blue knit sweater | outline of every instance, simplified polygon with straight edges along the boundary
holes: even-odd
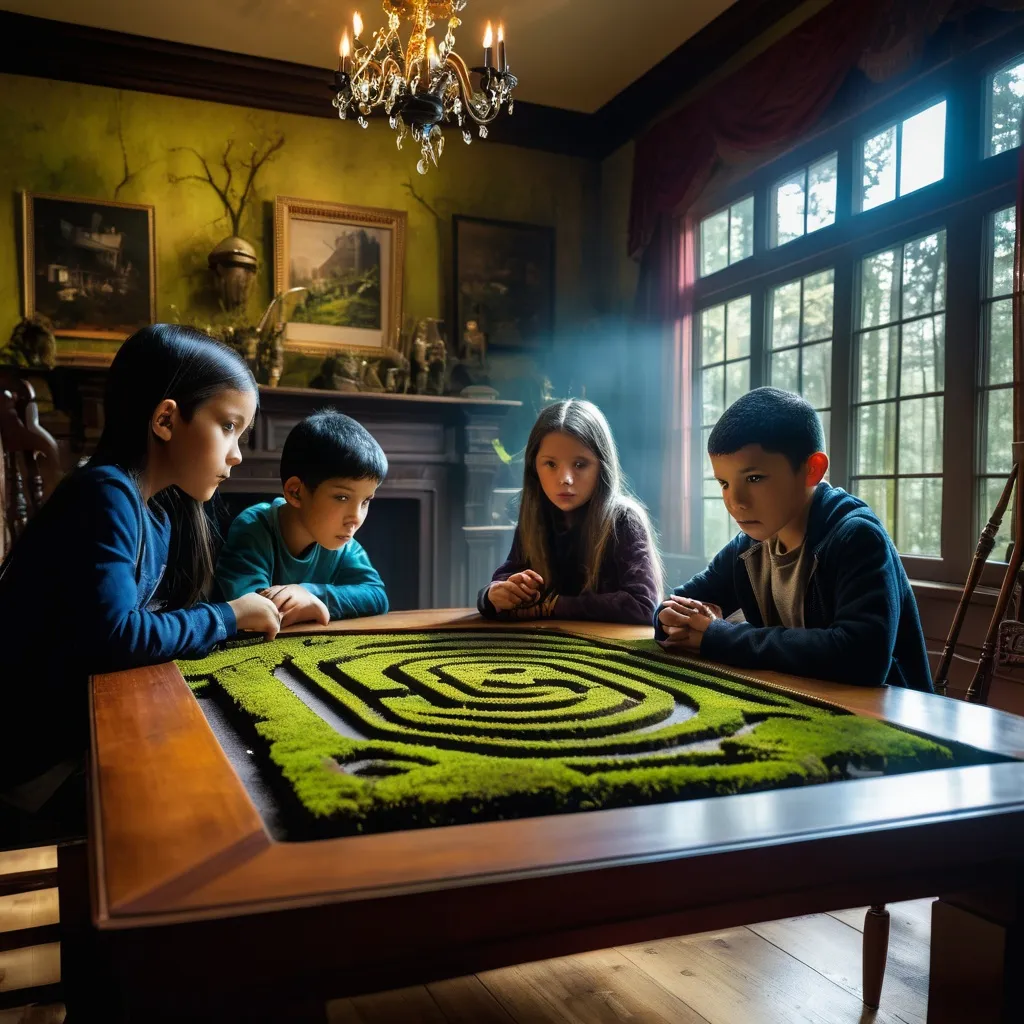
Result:
[[[332,620],[385,614],[389,607],[383,582],[362,546],[353,538],[337,549],[330,550],[315,543],[298,557],[291,554],[282,536],[279,514],[286,500],[278,497],[271,503],[261,503],[250,507],[238,515],[231,525],[216,567],[216,580],[222,596],[232,599],[278,585],[299,584],[325,604]]]
[[[717,554],[708,567],[672,593],[719,605],[725,617],[741,608],[746,622],[714,621],[704,635],[699,653],[706,658],[739,668],[764,669],[857,685],[874,686],[886,684],[931,692],[932,686],[925,644],[915,597],[897,552],[878,518],[863,501],[822,481],[813,495],[805,540],[813,560],[804,601],[805,628],[765,627],[743,556],[758,542],[741,532]],[[666,638],[655,612],[656,638]]]
[[[166,662],[181,657],[200,657],[237,629],[234,615],[228,604],[200,604],[184,610],[158,611],[148,609],[167,565],[171,526],[164,514],[145,504],[132,477],[115,465],[91,465],[65,479],[14,546],[0,576],[0,630],[3,634],[3,671],[0,686],[5,728],[0,750],[0,790],[34,776],[64,760],[81,756],[88,746],[88,676],[95,674]]]

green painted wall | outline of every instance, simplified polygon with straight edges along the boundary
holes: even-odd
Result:
[[[368,206],[404,209],[408,214],[404,309],[406,317],[445,316],[451,289],[451,218],[454,213],[554,225],[557,231],[556,324],[564,338],[595,312],[600,289],[598,268],[600,172],[597,162],[500,145],[500,122],[486,141],[477,139],[467,148],[455,130],[448,130],[441,166],[422,177],[415,172],[416,153],[410,143],[399,153],[392,130],[381,120],[364,130],[351,123],[18,76],[0,75],[0,332],[5,336],[20,317],[20,189],[154,204],[158,260],[158,318],[172,319],[175,306],[183,316],[216,313],[208,295],[206,253],[231,231],[215,193],[200,182],[171,182],[171,177],[202,172],[194,155],[174,149],[191,146],[215,164],[229,138],[238,149],[284,134],[285,146],[259,175],[256,201],[243,221],[242,234],[256,244],[263,261],[250,312],[257,315],[269,299],[272,285],[272,203],[276,194]],[[500,359],[503,377],[537,373],[538,360]]]

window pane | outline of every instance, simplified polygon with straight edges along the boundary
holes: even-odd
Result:
[[[722,304],[702,311],[700,315],[702,355],[702,366],[722,361],[725,357],[725,306]]]
[[[902,129],[900,181],[899,195],[905,195],[942,179],[944,174],[945,129],[946,121],[946,102],[944,100],[905,120]]]
[[[900,474],[925,473],[940,473],[942,469],[943,413],[944,402],[942,396],[902,401],[900,408],[899,443],[899,470]]]
[[[1004,299],[989,305],[988,358],[987,384],[1011,383],[1013,379],[1013,344],[1012,299]]]
[[[893,473],[895,469],[896,406],[892,402],[862,407],[857,411],[858,431],[857,473],[873,475]]]
[[[895,125],[864,141],[862,161],[862,210],[868,210],[893,200],[896,196],[896,157],[897,129]]]
[[[1012,443],[1013,437],[1012,408],[1012,387],[985,392],[982,397],[983,406],[982,435],[984,447],[982,465],[986,473],[1008,473],[1012,467]]]
[[[802,236],[805,230],[805,171],[801,170],[777,186],[775,194],[775,245],[780,246]]]
[[[870,401],[894,397],[896,393],[897,348],[899,333],[898,328],[892,327],[868,332],[860,336],[859,355],[859,372],[856,393],[856,401]]]
[[[701,277],[727,268],[729,261],[729,210],[724,210],[703,220],[701,224]]]
[[[899,263],[901,250],[895,249],[873,255],[865,259],[862,264],[861,281],[860,327],[870,327],[892,322],[899,318]]]
[[[1013,265],[1015,234],[1015,207],[1010,207],[994,214],[992,220],[993,246],[988,295],[994,297],[1011,294],[1013,290]]]
[[[736,362],[726,364],[726,408],[749,390],[749,381],[750,361],[747,359]]]
[[[804,279],[803,310],[803,330],[801,340],[805,342],[833,337],[834,270],[830,270],[810,276]]]
[[[752,196],[731,206],[731,216],[729,242],[729,265],[753,255],[754,215],[754,197]]]
[[[770,294],[771,313],[769,321],[770,325],[770,348],[782,348],[798,344],[800,337],[800,316],[801,282],[798,280],[775,288]]]
[[[807,232],[810,233],[835,222],[837,181],[837,154],[811,165],[808,175],[807,216]]]
[[[724,367],[720,365],[702,371],[702,420],[705,425],[714,425],[724,412]]]
[[[818,413],[823,429],[826,452],[830,451],[830,425],[831,415],[830,411],[826,410]]]
[[[903,293],[902,316],[908,318],[945,309],[945,231],[940,232],[909,242],[904,248],[903,270],[902,275]]]
[[[749,356],[750,352],[751,322],[751,299],[749,295],[727,303],[726,358],[731,359]]]
[[[904,325],[902,342],[900,394],[907,395],[944,390],[945,332],[945,315],[940,315],[910,322]]]
[[[855,493],[870,505],[885,527],[891,537],[894,536],[895,502],[895,486],[892,480],[860,480],[856,482]]]
[[[831,403],[831,356],[832,344],[830,341],[808,346],[803,350],[802,395],[816,408],[830,407]]]
[[[993,78],[990,99],[990,155],[995,155],[1020,146],[1020,124],[1024,106],[1024,62],[1014,67],[999,72]]]
[[[896,546],[901,553],[937,557],[941,554],[941,524],[942,478],[899,480],[899,508]]]
[[[978,533],[987,524],[1000,498],[1005,479],[992,477],[979,480],[980,502],[978,513]],[[1012,541],[1013,511],[1012,500],[1004,515],[995,540],[995,546],[989,561],[1008,561],[1008,548]]]
[[[701,458],[707,460],[708,442],[713,429],[713,425],[702,428],[701,435]],[[704,461],[705,473],[711,474],[712,469],[709,461]],[[720,489],[714,493],[720,493]]]
[[[770,382],[773,387],[798,393],[800,389],[799,370],[799,349],[793,348],[788,350],[772,352],[771,363]]]
[[[703,499],[703,512],[704,554],[709,560],[729,542],[735,530],[721,497]]]

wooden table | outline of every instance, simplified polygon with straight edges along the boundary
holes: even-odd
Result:
[[[286,1020],[322,1019],[322,1000],[444,978],[568,953],[833,909],[948,893],[934,911],[929,1024],[1019,1024],[1023,969],[1020,884],[1024,865],[1024,760],[676,803],[298,843],[273,842],[191,693],[173,664],[97,677],[93,681],[89,866],[93,920],[112,973],[103,1010],[110,1020],[110,986],[121,993],[126,1020],[256,1019],[260,1012]],[[896,689],[865,689],[764,673],[760,679],[934,736],[1024,759],[1024,719],[945,698]],[[466,609],[393,614],[331,625],[332,631],[496,627]],[[620,639],[650,636],[650,629],[599,624],[543,622],[539,626]]]

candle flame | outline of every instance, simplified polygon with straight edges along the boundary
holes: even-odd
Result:
[[[350,45],[347,28],[343,32],[341,39],[339,50],[340,57],[347,58],[350,54]]]
[[[353,16],[354,37],[357,39],[361,36],[363,29],[363,22],[359,12],[355,12]]]
[[[430,37],[428,41],[427,56],[429,66],[434,68],[438,63],[438,54],[434,38]]]
[[[499,23],[498,31],[497,36],[499,42],[504,42],[504,30],[503,23]]]
[[[483,43],[484,47],[489,49],[493,44],[493,33],[491,21],[488,21],[486,27]]]

